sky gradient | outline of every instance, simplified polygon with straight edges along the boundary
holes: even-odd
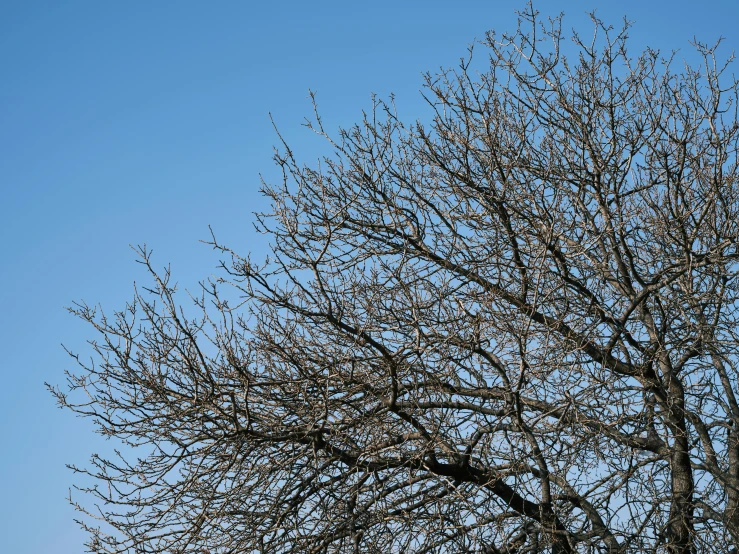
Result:
[[[75,479],[65,463],[84,465],[92,452],[105,452],[116,446],[92,434],[92,424],[57,409],[43,382],[63,384],[63,370],[75,368],[60,345],[84,352],[85,341],[95,336],[63,308],[80,299],[112,311],[131,298],[133,282],[145,276],[129,246],[146,243],[159,267],[169,263],[182,288],[191,288],[214,272],[219,258],[198,240],[207,238],[209,224],[222,242],[261,258],[267,251],[266,239],[252,231],[253,211],[268,209],[259,194],[260,172],[267,181],[277,177],[271,158],[277,139],[268,113],[299,158],[309,162],[331,151],[300,124],[311,112],[307,91],[315,90],[327,129],[353,124],[371,104],[369,96],[395,94],[401,119],[429,119],[419,92],[423,72],[456,65],[469,43],[491,29],[513,31],[520,1],[481,1],[269,2],[15,1],[0,0],[0,228],[2,235],[0,281],[0,429],[3,442],[0,463],[0,551],[12,554],[81,553],[84,536],[73,522],[75,514],[64,498]],[[537,8],[550,15],[565,11],[565,27],[590,32],[586,12],[597,7],[599,17],[618,26],[624,14],[636,22],[631,32],[633,55],[647,45],[688,57],[693,36],[709,43],[724,35],[724,55],[739,47],[739,2],[707,0],[699,2],[625,0],[621,2],[575,1],[537,2]]]

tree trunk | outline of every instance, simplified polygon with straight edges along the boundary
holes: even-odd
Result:
[[[685,448],[681,443],[671,457],[672,478],[671,482],[672,490],[672,499],[670,509],[670,518],[668,526],[669,545],[667,550],[672,554],[687,554],[693,552],[693,491],[694,487],[690,460],[687,450],[687,440],[681,439],[679,443],[685,442]]]
[[[730,483],[726,486],[727,496],[727,504],[725,510],[725,515],[729,530],[735,538],[739,535],[739,437],[736,430],[732,428],[728,435],[728,452]]]
[[[694,552],[694,528],[693,524],[694,508],[694,484],[689,451],[690,451],[685,414],[685,399],[683,386],[670,370],[668,387],[671,405],[669,408],[670,430],[674,437],[673,450],[670,461],[671,469],[671,484],[672,496],[668,526],[668,551],[672,554],[689,554]]]

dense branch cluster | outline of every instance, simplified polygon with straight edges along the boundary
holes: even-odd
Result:
[[[567,57],[559,18],[542,23],[528,10],[516,34],[487,37],[485,71],[473,72],[472,56],[456,70],[426,77],[425,96],[434,113],[430,125],[402,123],[391,105],[377,101],[361,123],[331,139],[317,115],[308,125],[328,140],[334,153],[314,168],[299,165],[286,145],[276,157],[285,181],[263,188],[273,204],[271,213],[258,216],[259,228],[271,238],[271,257],[259,264],[212,240],[225,257],[223,277],[204,284],[194,301],[199,315],[179,306],[168,272],[154,272],[146,249],[141,252],[155,285],[138,291],[127,309],[108,318],[84,304],[73,310],[97,330],[93,361],[69,377],[70,391],[53,390],[63,405],[94,419],[102,433],[138,446],[109,461],[98,457],[83,471],[96,477],[98,508],[79,507],[103,521],[100,529],[85,519],[93,552],[303,553],[360,552],[454,553],[730,552],[739,542],[739,305],[739,182],[737,88],[709,46],[695,44],[703,63],[674,72],[672,63],[649,49],[633,59],[626,51],[628,25],[616,32],[595,19],[593,40],[574,35]]]

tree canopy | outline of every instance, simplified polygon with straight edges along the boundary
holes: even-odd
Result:
[[[63,388],[51,388],[62,405],[93,419],[100,433],[134,446],[112,459],[97,458],[79,471],[93,476],[96,508],[80,503],[92,552],[303,553],[363,552],[454,553],[730,552],[739,542],[739,305],[739,184],[737,84],[712,46],[694,43],[702,63],[684,66],[650,48],[633,57],[627,49],[629,23],[615,30],[593,16],[594,34],[565,36],[559,18],[543,20],[529,7],[513,34],[488,34],[455,69],[425,76],[424,96],[432,112],[428,122],[403,123],[391,102],[376,100],[359,124],[331,135],[317,113],[307,126],[326,138],[330,153],[314,167],[300,164],[286,143],[275,156],[284,180],[262,187],[273,208],[255,219],[272,246],[267,261],[252,260],[211,239],[223,258],[222,271],[181,305],[168,270],[156,270],[145,247],[139,251],[153,282],[112,316],[83,303],[72,309],[94,329],[92,361],[73,353],[80,365]]]

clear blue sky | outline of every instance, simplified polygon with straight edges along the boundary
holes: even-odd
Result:
[[[2,234],[0,277],[0,551],[7,554],[81,553],[83,537],[64,498],[74,478],[64,463],[85,464],[90,453],[111,448],[91,433],[91,425],[57,409],[42,383],[62,383],[64,369],[73,367],[59,344],[79,350],[91,333],[62,309],[78,298],[115,310],[130,298],[133,281],[144,276],[128,245],[147,242],[160,265],[170,262],[179,283],[188,288],[213,272],[218,258],[197,240],[207,237],[210,224],[221,239],[243,252],[265,253],[265,243],[251,229],[251,211],[265,207],[258,193],[260,172],[273,177],[272,146],[276,141],[268,116],[271,111],[292,148],[307,161],[327,150],[299,124],[310,111],[307,89],[316,90],[327,127],[352,124],[370,104],[370,95],[395,93],[401,114],[413,119],[426,116],[418,93],[421,72],[455,64],[470,42],[490,28],[512,31],[521,1],[334,1],[231,2],[156,1],[0,1],[0,223]],[[739,3],[732,1],[625,0],[621,2],[578,1],[537,2],[544,13],[566,12],[566,27],[586,28],[585,12],[597,6],[600,17],[617,24],[624,14],[637,21],[632,33],[634,50],[645,46],[689,51],[688,41],[695,35],[706,42],[725,35],[727,53],[739,45]]]

